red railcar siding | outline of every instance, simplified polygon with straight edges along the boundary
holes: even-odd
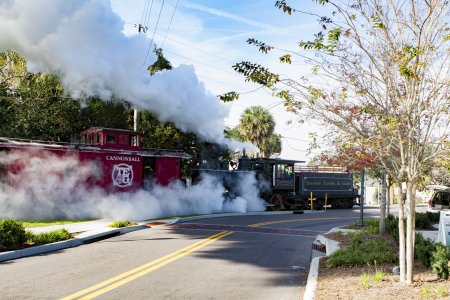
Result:
[[[172,181],[180,178],[181,169],[180,164],[180,159],[175,157],[156,157],[156,182],[161,185],[168,185]]]

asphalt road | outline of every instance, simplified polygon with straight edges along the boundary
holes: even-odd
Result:
[[[154,227],[86,245],[47,254],[0,263],[0,281],[1,299],[78,299],[84,298],[113,299],[300,299],[304,291],[311,254],[311,245],[317,235],[337,226],[352,223],[359,219],[359,211],[357,207],[353,210],[329,210],[314,214],[272,215],[212,218],[166,226]],[[366,216],[375,215],[377,210],[366,209]]]

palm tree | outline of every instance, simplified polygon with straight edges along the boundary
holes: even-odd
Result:
[[[253,106],[246,109],[242,115],[241,114],[240,123],[238,127],[239,132],[243,139],[250,142],[254,144],[262,151],[264,148],[264,143],[266,139],[270,137],[273,133],[275,126],[275,122],[272,115],[265,109],[260,106]]]

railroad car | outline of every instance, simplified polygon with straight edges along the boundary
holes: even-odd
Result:
[[[91,165],[92,173],[85,182],[89,186],[99,187],[108,192],[130,192],[139,189],[150,189],[153,183],[165,186],[172,181],[180,179],[182,160],[191,157],[182,151],[162,149],[146,149],[141,147],[141,134],[135,131],[97,127],[87,129],[81,133],[81,143],[58,143],[7,138],[0,138],[0,153],[19,154],[9,156],[14,158],[10,161],[3,160],[2,171],[4,177],[11,182],[17,173],[26,167],[27,161],[21,158],[28,157],[39,157],[43,158],[55,155],[59,158],[74,158],[79,162],[79,166]]]

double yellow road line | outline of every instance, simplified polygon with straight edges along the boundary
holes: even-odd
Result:
[[[208,237],[202,240],[184,248],[152,261],[148,263],[109,279],[90,287],[63,298],[61,300],[78,299],[92,299],[143,276],[163,266],[179,259],[212,243],[220,239],[233,233],[229,231],[223,231],[219,233]]]

